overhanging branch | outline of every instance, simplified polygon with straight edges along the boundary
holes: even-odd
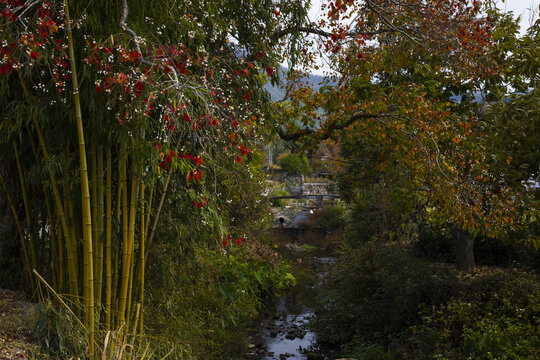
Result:
[[[358,120],[371,119],[383,118],[392,116],[392,114],[386,113],[377,114],[373,114],[359,113],[352,116],[342,123],[331,123],[323,129],[317,131],[313,129],[307,128],[297,131],[298,132],[286,133],[280,126],[277,131],[279,136],[282,140],[289,141],[297,140],[297,139],[323,131],[321,138],[321,140],[328,139],[333,131],[343,129],[349,126]]]

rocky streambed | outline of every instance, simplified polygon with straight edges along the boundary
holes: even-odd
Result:
[[[288,246],[289,253],[302,261],[311,273],[307,278],[302,280],[271,306],[266,310],[266,315],[262,315],[255,325],[257,331],[252,337],[246,359],[257,360],[281,360],[288,359],[329,360],[334,359],[331,351],[320,349],[317,343],[316,334],[309,329],[309,322],[316,316],[311,306],[320,286],[322,278],[335,259],[319,251],[315,252],[302,251],[300,246]]]

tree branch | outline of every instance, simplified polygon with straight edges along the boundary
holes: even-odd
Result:
[[[332,37],[334,34],[331,32],[327,31],[311,26],[293,26],[281,30],[271,35],[272,42],[275,43],[281,38],[287,35],[295,33],[301,33],[317,35],[325,37]],[[345,33],[347,37],[355,37],[359,35],[377,35],[390,32],[396,32],[401,31],[397,28],[390,28],[388,29],[382,29],[374,31],[354,31]]]
[[[333,131],[343,129],[347,127],[355,122],[359,120],[368,119],[374,119],[379,118],[390,117],[393,115],[387,113],[377,114],[373,114],[359,113],[352,116],[343,123],[333,123],[329,124],[326,128],[322,129],[324,132],[320,140],[328,139]],[[319,131],[309,128],[305,128],[296,132],[290,133],[286,133],[280,126],[277,131],[279,136],[282,140],[288,141],[292,141],[318,132]]]

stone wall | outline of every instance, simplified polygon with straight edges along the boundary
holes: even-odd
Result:
[[[290,175],[286,176],[284,180],[285,184],[285,189],[292,195],[301,195],[305,194],[303,188],[304,190],[304,178],[303,174],[296,174],[294,175]]]
[[[303,186],[303,195],[330,195],[331,193],[328,189],[329,183],[304,183]]]

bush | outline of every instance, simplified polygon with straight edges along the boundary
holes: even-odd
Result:
[[[295,153],[291,153],[280,159],[279,165],[281,166],[283,170],[290,174],[294,174],[298,173],[307,174],[311,172],[311,169],[308,161],[306,157]]]
[[[283,207],[288,204],[290,200],[286,199],[271,199],[269,204],[273,207]],[[272,191],[269,195],[269,197],[276,196],[287,196],[291,195],[290,193],[285,190],[280,189]]]
[[[330,229],[335,228],[342,228],[345,224],[345,220],[344,216],[345,210],[342,206],[326,206],[314,211],[314,213],[310,215],[308,219],[299,224],[299,225],[307,227],[321,227]]]
[[[425,220],[418,225],[418,238],[413,243],[413,247],[416,253],[424,257],[434,260],[445,261],[450,262],[455,261],[455,241],[450,231],[445,226]]]
[[[204,359],[234,359],[245,350],[247,344],[246,329],[252,316],[258,312],[263,300],[267,295],[293,283],[294,279],[287,268],[272,251],[259,243],[245,243],[238,247],[234,242],[219,250],[211,250],[203,247],[196,249],[194,260],[181,265],[169,263],[169,280],[176,285],[153,289],[151,305],[147,307],[149,314],[145,316],[153,333],[189,346],[195,358]]]
[[[420,321],[418,310],[419,304],[439,304],[456,292],[455,279],[442,265],[436,265],[414,258],[410,252],[395,244],[379,245],[368,243],[358,249],[345,247],[339,261],[333,268],[325,281],[324,290],[321,294],[316,318],[313,323],[319,338],[333,346],[354,343],[356,339],[361,339],[367,343],[374,342],[387,343],[401,332]]]
[[[318,338],[327,344],[340,347],[339,355],[365,359],[384,359],[387,353],[391,359],[538,359],[540,354],[540,338],[538,331],[538,317],[540,313],[540,283],[534,275],[514,270],[505,270],[490,268],[478,268],[476,274],[463,276],[453,266],[421,260],[413,256],[414,252],[397,244],[380,244],[367,243],[359,249],[344,248],[342,255],[328,276],[316,310],[317,318],[312,322]]]
[[[411,346],[425,354],[425,358],[462,359],[538,359],[540,355],[540,337],[538,331],[538,317],[540,309],[540,286],[534,278],[520,274],[494,274],[479,282],[486,286],[485,291],[476,293],[473,299],[453,299],[442,305],[424,310],[422,325],[411,329],[411,335],[401,340],[407,350],[401,349],[400,354],[410,354]]]

